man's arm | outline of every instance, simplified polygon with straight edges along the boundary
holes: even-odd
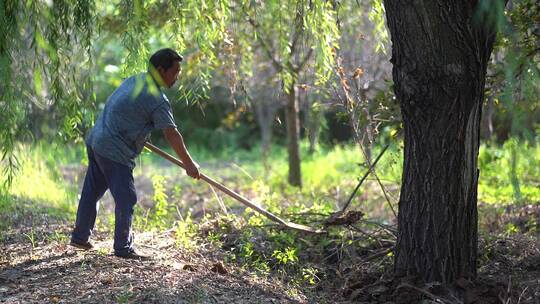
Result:
[[[196,179],[200,179],[200,173],[197,164],[193,160],[190,155],[185,146],[182,135],[180,134],[176,128],[164,128],[163,131],[165,137],[178,156],[185,166],[186,173],[191,177]]]

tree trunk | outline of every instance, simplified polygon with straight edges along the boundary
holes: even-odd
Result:
[[[318,144],[322,126],[324,118],[324,116],[321,111],[322,110],[310,108],[307,112],[309,113],[307,121],[308,123],[309,153],[312,154],[317,150],[317,146]]]
[[[298,98],[300,102],[300,106],[304,114],[304,124],[306,132],[307,137],[309,141],[309,145],[308,152],[311,156],[317,149],[318,142],[324,118],[324,115],[322,115],[322,111],[319,106],[314,106],[314,105],[309,93],[306,92],[302,94],[300,92]],[[303,94],[304,98],[300,99]]]
[[[493,97],[491,96],[487,98],[485,106],[481,124],[481,131],[482,139],[492,140],[494,134],[493,119],[494,113],[495,113]]]
[[[274,105],[275,101],[271,100],[263,99],[253,105],[255,114],[256,120],[259,126],[261,133],[261,151],[264,163],[266,168],[268,154],[270,149],[272,137],[272,128],[276,113],[279,108]]]
[[[451,282],[461,277],[472,278],[476,276],[477,234],[477,189],[479,172],[477,168],[481,111],[487,63],[493,47],[494,31],[473,21],[474,9],[470,1],[423,1],[405,2],[397,0],[384,0],[392,42],[392,54],[394,89],[401,108],[404,126],[404,162],[398,220],[398,236],[395,255],[395,271],[397,276],[415,276],[427,281]]]
[[[299,117],[299,106],[295,90],[295,85],[294,81],[291,85],[289,90],[286,94],[287,101],[286,110],[286,122],[288,146],[288,151],[289,169],[288,180],[291,185],[301,187],[302,184],[301,179],[300,156],[299,145],[300,130]]]

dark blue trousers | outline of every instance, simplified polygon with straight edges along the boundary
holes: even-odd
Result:
[[[124,255],[132,251],[133,239],[133,235],[131,230],[134,208],[137,201],[136,191],[134,186],[133,171],[130,167],[113,161],[94,152],[90,146],[87,146],[88,162],[88,167],[78,207],[76,222],[75,227],[72,233],[72,240],[80,242],[87,242],[92,234],[98,210],[98,202],[104,194],[107,189],[109,189],[115,201],[115,216],[114,249],[116,255]]]

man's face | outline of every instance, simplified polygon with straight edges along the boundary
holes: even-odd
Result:
[[[167,87],[169,88],[173,86],[173,85],[176,81],[180,72],[180,65],[179,61],[175,61],[171,67],[167,69],[166,70],[161,67],[158,67],[158,70],[162,79]]]

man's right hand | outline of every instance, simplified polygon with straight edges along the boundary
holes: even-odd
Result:
[[[198,164],[197,164],[194,162],[190,162],[185,164],[185,168],[187,175],[195,179],[200,179],[200,173]]]
[[[180,159],[184,164],[187,175],[195,179],[199,179],[200,177],[199,167],[197,163],[193,161],[186,148],[184,143],[183,138],[176,128],[166,128],[163,130],[165,137]]]

